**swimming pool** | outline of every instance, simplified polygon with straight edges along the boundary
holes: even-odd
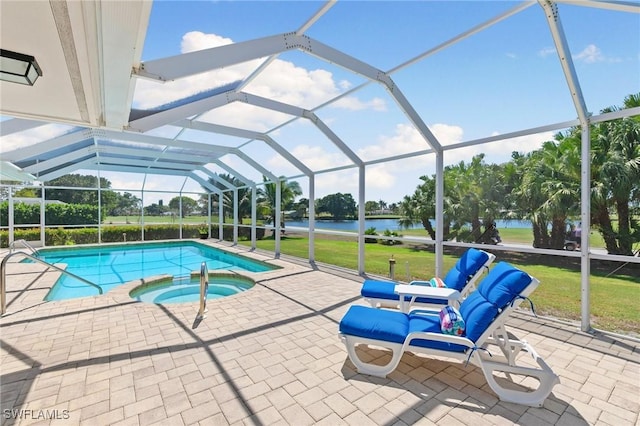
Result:
[[[193,271],[198,271],[202,262],[206,262],[209,271],[222,270],[261,272],[277,269],[278,267],[192,241],[177,241],[84,247],[40,249],[37,256],[49,263],[67,263],[67,270],[100,286],[104,293],[129,281],[164,274],[180,277],[188,276]],[[46,296],[45,300],[60,300],[97,295],[96,289],[71,277],[63,274]]]

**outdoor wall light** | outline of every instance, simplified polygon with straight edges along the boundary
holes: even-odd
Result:
[[[6,50],[0,48],[0,80],[2,80],[32,86],[38,77],[43,75],[41,70],[37,62],[33,56],[27,55]]]

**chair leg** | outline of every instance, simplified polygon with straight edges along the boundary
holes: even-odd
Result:
[[[536,407],[541,407],[555,385],[559,382],[559,378],[527,342],[517,342],[509,341],[510,346],[518,346],[517,351],[523,350],[529,353],[536,362],[540,368],[533,368],[513,365],[512,360],[508,358],[508,363],[504,363],[491,361],[483,357],[476,352],[474,355],[476,362],[482,370],[489,385],[499,398],[504,401]],[[539,383],[538,388],[532,391],[509,389],[498,384],[493,374],[494,371],[516,374],[535,378]]]
[[[377,346],[381,346],[382,343],[378,341],[369,341],[369,339],[361,338],[355,336],[343,335],[343,336],[349,357],[359,373],[381,377],[385,377],[396,369],[403,354],[403,345],[401,344],[385,342],[384,345],[392,351],[392,356],[390,361],[385,365],[377,365],[365,362],[360,359],[356,352],[356,346],[362,344],[371,344]]]

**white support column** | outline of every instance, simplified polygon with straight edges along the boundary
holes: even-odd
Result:
[[[255,250],[256,246],[256,229],[257,223],[256,225],[257,219],[257,189],[255,185],[252,185],[251,190],[251,248]]]
[[[580,123],[582,133],[581,138],[581,224],[583,237],[581,247],[581,331],[590,331],[590,268],[589,239],[590,231],[590,201],[591,197],[590,190],[590,120],[578,77],[575,70],[574,64],[561,21],[559,11],[555,2],[546,0],[538,0],[545,13],[558,56]]]
[[[141,240],[145,242],[145,232],[144,211],[144,181],[143,183],[143,187],[141,191],[141,213],[140,211],[141,217],[141,221],[140,219],[141,227]],[[145,176],[145,181],[146,179],[146,174]]]
[[[281,241],[281,228],[280,224],[281,210],[281,198],[282,186],[282,182],[279,177],[276,181],[276,202],[274,215],[273,219],[274,223],[275,241],[275,257],[279,258],[281,253],[281,249],[280,245]]]
[[[207,200],[208,205],[207,210],[207,220],[208,234],[208,238],[212,238],[211,231],[211,227],[212,223],[211,219],[212,213],[212,209],[211,194],[210,192],[206,195],[208,195]]]
[[[443,266],[444,216],[444,153],[441,149],[436,152],[436,183],[435,194],[436,198],[435,207],[435,220],[436,230],[435,253],[436,257],[435,270],[435,274],[438,278],[443,276]]]
[[[358,272],[361,276],[365,271],[365,239],[364,237],[365,229],[365,167],[362,163],[359,167],[358,201]]]
[[[98,243],[101,244],[102,242],[101,238],[101,234],[102,226],[101,226],[103,214],[102,216],[101,190],[101,185],[100,170],[98,169],[97,177],[98,177],[97,181],[98,181],[97,189],[98,201]]]
[[[179,239],[181,240],[183,237],[183,231],[182,227],[183,223],[182,210],[183,212],[182,205],[182,189],[179,193],[179,213],[178,211],[179,217]]]
[[[15,241],[15,229],[14,231],[15,224],[14,209],[13,190],[14,190],[13,186],[9,186],[8,203],[9,201],[8,210],[8,226],[9,230],[8,239],[8,245]]]
[[[311,174],[309,177],[309,208],[308,206],[309,214],[309,221],[308,225],[309,231],[309,241],[308,258],[310,263],[315,263],[315,174]]]
[[[238,192],[237,188],[233,190],[233,244],[236,245],[238,241]]]
[[[590,140],[590,126],[582,126],[581,143],[581,224],[582,231],[581,248],[581,330],[586,332],[591,329],[590,320],[590,244],[589,239],[591,224],[590,220],[591,202],[591,196],[590,179],[591,175],[590,152],[591,145]]]
[[[41,184],[41,191],[40,214],[40,240],[43,247],[45,246],[45,235],[46,219],[45,196],[44,184]]]
[[[146,182],[147,174],[145,174],[142,182],[141,191],[141,210],[140,214],[141,220],[140,219],[141,229],[141,240],[145,242],[145,237],[144,216],[144,191]]]
[[[224,222],[224,214],[223,210],[224,206],[223,200],[224,196],[223,197],[223,192],[221,191],[218,196],[218,205],[219,203],[218,210],[218,238],[221,242],[224,238],[224,232],[223,228]]]

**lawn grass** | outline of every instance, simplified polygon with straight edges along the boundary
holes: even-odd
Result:
[[[569,259],[542,255],[538,256],[513,254],[505,252],[497,252],[497,261],[506,260],[540,280],[541,284],[531,298],[538,314],[577,321],[581,319],[581,273],[576,259],[572,263]],[[635,335],[640,335],[640,311],[637,307],[640,296],[640,278],[636,272],[623,269],[611,277],[605,277],[607,270],[605,265],[604,269],[592,267],[591,284],[591,322],[596,328]],[[413,279],[429,279],[435,275],[435,254],[423,246],[402,245],[386,246],[379,244],[366,244],[365,249],[365,273],[374,275],[389,276],[389,260],[392,255],[395,260],[395,279],[407,281]],[[357,269],[357,242],[335,239],[326,239],[319,235],[315,238],[315,256],[317,261],[351,269]],[[308,238],[304,236],[286,236],[281,239],[281,253],[303,258],[308,258]],[[444,271],[448,271],[457,261],[459,254],[453,253],[444,256]],[[273,251],[275,246],[272,238],[257,241],[257,248]],[[528,308],[525,302],[521,307]]]

